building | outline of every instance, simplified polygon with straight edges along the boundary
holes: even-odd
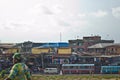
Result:
[[[39,50],[41,49],[42,52],[42,49],[49,49],[49,53],[55,53],[56,54],[58,53],[58,50],[61,48],[65,50],[67,48],[69,47],[69,44],[67,42],[57,42],[57,43],[46,43],[36,48],[39,48]],[[65,49],[64,48],[65,48]]]
[[[106,47],[106,55],[120,55],[120,43],[116,43],[112,45]]]
[[[96,53],[94,54],[107,55],[120,55],[120,43],[99,43],[88,47],[88,52],[91,54]]]
[[[106,53],[106,47],[113,45],[115,43],[99,43],[88,47],[88,50],[89,54],[98,55],[98,54],[101,55],[105,55]]]
[[[16,44],[12,43],[0,43],[0,54],[6,54],[7,52],[6,51],[11,48]]]
[[[20,49],[20,53],[30,53],[31,55],[32,51],[32,48],[40,46],[44,44],[45,43],[37,43],[29,41],[25,41],[27,42],[19,43],[18,43],[14,46],[12,47],[17,48],[19,48]]]
[[[91,46],[98,43],[114,43],[114,40],[103,40],[102,41],[101,36],[85,36],[87,37],[83,37],[83,39],[69,40],[69,47],[73,48],[72,49],[72,52],[77,52],[77,53],[81,52],[85,52],[88,51],[88,46]]]

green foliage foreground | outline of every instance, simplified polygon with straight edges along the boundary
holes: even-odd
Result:
[[[33,75],[32,78],[32,80],[120,80],[120,75]],[[0,80],[4,80],[5,76],[4,78],[0,78]]]

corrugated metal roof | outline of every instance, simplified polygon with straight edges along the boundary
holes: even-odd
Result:
[[[14,46],[16,44],[10,43],[0,43],[0,47],[5,48],[10,48]]]
[[[104,48],[108,46],[114,45],[114,43],[100,43],[87,47],[90,48]]]
[[[41,46],[38,47],[44,48],[55,47],[53,48],[58,47],[68,47],[69,45],[69,44],[64,42],[61,42],[57,43],[47,43]]]
[[[62,64],[62,66],[94,66],[94,64]]]

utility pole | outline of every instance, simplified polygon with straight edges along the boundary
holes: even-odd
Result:
[[[42,68],[44,68],[44,53],[41,53],[41,57],[42,63]]]
[[[62,40],[62,35],[60,31],[60,43]]]

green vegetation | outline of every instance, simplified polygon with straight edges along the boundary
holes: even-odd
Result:
[[[32,78],[32,80],[120,80],[120,75],[33,75]],[[0,78],[0,80],[5,80],[2,78]],[[4,76],[4,78],[5,78],[5,77]]]

